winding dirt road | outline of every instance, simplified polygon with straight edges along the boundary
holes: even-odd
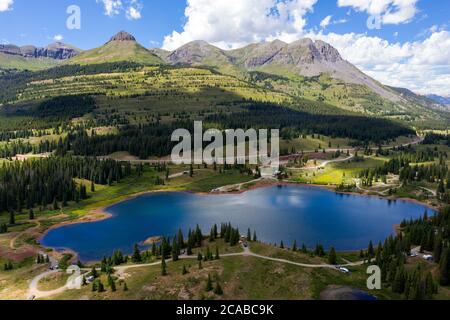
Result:
[[[283,259],[274,258],[253,253],[247,245],[247,247],[243,246],[243,252],[228,254],[224,254],[220,256],[221,258],[234,257],[252,257],[265,260],[292,265],[305,268],[321,268],[336,269],[336,265],[322,264],[309,264],[299,263]],[[47,298],[64,292],[69,289],[69,284],[57,289],[50,291],[42,291],[38,289],[38,285],[41,280],[45,278],[62,271],[52,270],[43,273],[33,278],[30,284],[28,294],[28,299],[36,299]],[[161,264],[161,260],[155,263],[127,265],[114,267],[114,269],[119,275],[130,269],[134,269],[146,267],[157,266]],[[354,267],[363,265],[365,261],[361,261],[353,263],[349,263],[340,266],[344,267]],[[179,257],[182,260],[196,260],[197,256],[190,256],[184,255]],[[89,273],[91,269],[84,268],[80,270]],[[167,259],[165,263],[170,263],[172,259]]]

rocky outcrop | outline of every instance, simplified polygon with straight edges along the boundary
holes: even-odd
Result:
[[[14,45],[0,45],[0,53],[11,55],[16,55],[21,56],[27,58],[49,58],[57,60],[64,60],[69,59],[79,54],[80,50],[77,49],[59,42],[57,42],[48,46],[44,48],[39,48],[31,45],[19,47]]]
[[[136,41],[136,38],[132,35],[124,31],[122,31],[114,35],[110,40],[110,42],[115,41]]]

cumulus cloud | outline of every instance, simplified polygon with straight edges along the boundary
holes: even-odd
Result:
[[[330,15],[326,17],[321,21],[320,25],[322,28],[326,28],[329,24],[330,25],[332,17],[331,15]]]
[[[141,13],[143,5],[140,1],[136,0],[96,0],[97,3],[101,3],[104,7],[104,11],[105,15],[112,17],[120,14],[124,12],[127,19],[132,20],[137,20],[142,18]]]
[[[366,12],[370,15],[379,16],[381,19],[381,23],[386,24],[397,24],[409,22],[415,16],[418,11],[416,4],[420,0],[338,0],[338,7],[352,7],[355,11]]]
[[[279,38],[283,40],[292,40],[302,33],[307,23],[305,17],[306,13],[311,12],[317,0],[287,0],[283,1],[273,0],[242,0],[238,1],[222,0],[188,0],[185,12],[186,22],[181,32],[176,31],[165,37],[163,48],[172,50],[194,40],[204,40],[224,48],[235,48],[250,43]]]
[[[14,0],[0,0],[0,12],[2,12],[6,11],[11,10]]]
[[[354,33],[340,34],[323,32],[327,26],[338,23],[343,23],[347,20],[333,20],[332,16],[327,17],[321,22],[322,31],[318,32],[311,26],[307,27],[306,15],[312,11],[318,0],[242,0],[234,2],[227,0],[188,0],[185,12],[186,22],[181,32],[173,32],[164,38],[163,49],[173,50],[193,40],[204,40],[224,49],[240,47],[253,42],[271,41],[277,38],[286,42],[291,42],[306,37],[324,40],[337,48],[343,57],[369,75],[383,83],[394,86],[405,87],[420,93],[450,94],[450,33],[443,28],[430,28],[421,40],[406,42],[391,42],[378,37]],[[351,6],[350,10],[365,11],[369,14],[381,14],[384,23],[397,23],[406,22],[413,18],[416,11],[417,0],[337,0],[339,6]]]
[[[120,12],[122,8],[122,1],[120,0],[96,0],[98,4],[99,3],[102,3],[104,7],[104,11],[105,15],[110,16],[118,15]]]
[[[126,12],[126,17],[130,20],[137,20],[141,18],[141,13],[137,8],[133,7],[129,7]]]
[[[333,16],[330,15],[326,17],[321,21],[320,26],[322,29],[326,29],[329,25],[332,25],[346,23],[347,21],[346,19],[332,20]]]
[[[63,40],[65,38],[60,34],[56,35],[52,38],[56,41],[59,42]]]
[[[392,43],[378,37],[370,37],[365,35],[352,33],[342,35],[333,33],[327,34],[307,34],[311,38],[324,40],[338,49],[343,57],[371,76],[383,83],[388,85],[408,88],[419,93],[450,94],[450,32],[442,30],[432,33],[429,37],[422,41],[399,43]]]

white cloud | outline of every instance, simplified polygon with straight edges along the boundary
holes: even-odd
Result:
[[[96,0],[97,3],[101,3],[104,7],[104,11],[105,15],[112,17],[120,14],[124,12],[127,19],[132,20],[137,20],[141,18],[141,12],[144,5],[138,0]]]
[[[326,28],[329,24],[330,25],[332,17],[331,15],[330,15],[326,17],[321,21],[320,25],[322,28]]]
[[[354,64],[364,72],[381,82],[388,85],[407,88],[419,93],[425,93],[450,94],[450,31],[437,31],[422,41],[399,43],[391,43],[381,38],[352,33],[341,35],[333,33],[327,34],[308,34],[312,38],[324,40],[336,47],[344,58]]]
[[[321,21],[320,26],[322,29],[326,29],[329,25],[333,25],[346,23],[347,21],[346,19],[332,20],[332,16],[330,15],[326,17]]]
[[[2,12],[6,11],[11,10],[11,8],[13,4],[14,0],[0,0],[0,12]]]
[[[380,16],[382,24],[397,24],[409,22],[419,12],[416,5],[419,0],[338,0],[338,7],[352,7],[355,11],[367,12],[369,15]]]
[[[343,57],[374,78],[388,85],[403,87],[422,93],[450,94],[450,32],[441,27],[431,27],[420,40],[401,43],[396,41],[391,42],[381,38],[354,33],[342,34],[318,32],[312,26],[306,31],[306,14],[313,11],[316,0],[242,0],[234,2],[227,0],[189,0],[185,12],[186,22],[181,32],[174,32],[164,38],[163,49],[173,50],[193,40],[204,40],[225,49],[240,47],[253,42],[271,41],[277,38],[286,42],[291,42],[306,37],[324,40],[337,48]],[[384,23],[393,22],[393,15],[401,11],[399,15],[409,19],[397,19],[406,22],[414,15],[406,14],[416,10],[416,0],[338,0],[338,4],[352,6],[349,10],[366,11],[370,14],[382,14]],[[338,23],[345,23],[345,19],[334,21],[332,15],[322,20],[322,27]]]
[[[126,15],[129,20],[137,20],[141,18],[141,12],[137,9],[134,7],[129,7],[126,12]]]
[[[182,32],[173,31],[171,35],[165,36],[163,48],[168,49],[174,49],[194,40],[204,40],[224,48],[235,48],[250,43],[279,38],[286,41],[293,40],[302,33],[307,23],[305,17],[306,13],[311,11],[318,0],[287,0],[283,1],[273,0],[242,0],[238,1],[222,0],[188,0],[185,12],[186,21]]]
[[[63,40],[65,38],[60,34],[56,35],[52,38],[56,41],[59,42]]]
[[[121,0],[96,0],[98,4],[99,2],[102,3],[103,2],[105,15],[110,16],[118,15],[120,12],[122,8],[122,4]]]

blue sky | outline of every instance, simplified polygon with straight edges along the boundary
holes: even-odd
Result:
[[[378,80],[391,85],[407,87],[418,92],[435,92],[441,94],[450,94],[450,20],[448,16],[450,1],[420,0],[187,0],[57,0],[0,0],[0,42],[21,45],[30,44],[44,46],[58,39],[86,50],[103,44],[116,32],[125,30],[133,34],[145,47],[163,47],[167,49],[174,49],[190,41],[201,39],[224,48],[233,48],[259,41],[268,41],[279,38],[287,42],[306,37],[328,41],[337,48],[345,58]],[[66,26],[68,5],[78,5],[81,11],[81,30],[69,30]],[[376,29],[368,23],[369,18],[380,23]]]

